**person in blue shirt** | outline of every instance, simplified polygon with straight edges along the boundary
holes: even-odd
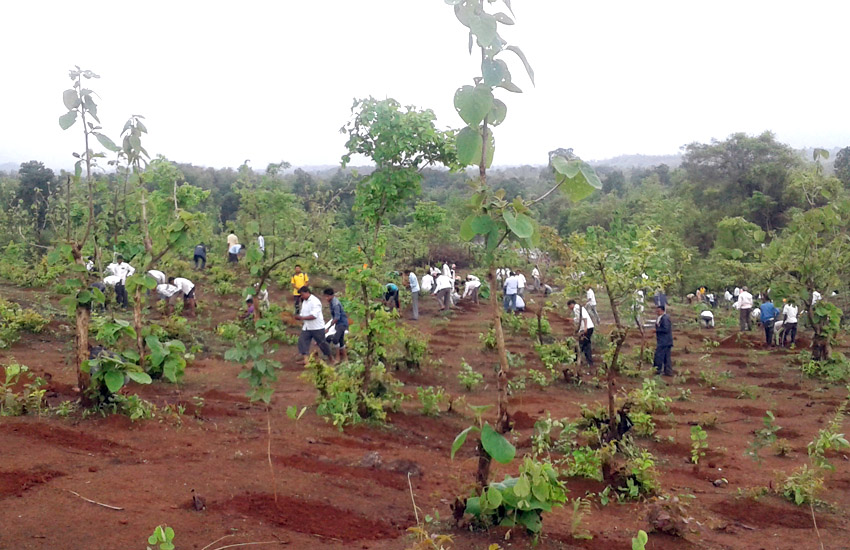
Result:
[[[324,297],[329,305],[331,316],[330,324],[335,330],[334,334],[328,338],[328,343],[339,347],[339,357],[341,361],[347,361],[347,350],[345,344],[345,334],[349,327],[349,321],[346,313],[339,299],[335,297],[334,289],[329,287],[324,290]]]
[[[765,331],[766,343],[768,347],[773,347],[774,323],[781,312],[775,307],[767,293],[764,296],[765,301],[759,306],[760,312],[760,319]]]
[[[388,283],[386,286],[386,290],[384,298],[385,303],[391,311],[394,308],[398,310],[400,306],[399,299],[399,288],[396,284],[392,283]]]

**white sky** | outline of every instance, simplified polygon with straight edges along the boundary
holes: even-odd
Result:
[[[102,75],[90,85],[101,97],[100,112],[105,132],[115,140],[130,114],[144,115],[150,134],[144,144],[150,153],[200,165],[236,167],[248,158],[255,169],[283,159],[298,165],[336,164],[343,153],[344,137],[337,131],[348,119],[353,98],[371,96],[434,109],[441,127],[462,125],[452,106],[453,91],[479,73],[477,58],[467,55],[465,31],[443,0],[151,1],[132,3],[87,0],[83,3],[9,0],[0,3],[0,163],[42,160],[54,168],[72,165],[71,151],[82,149],[79,126],[63,133],[56,119],[65,112],[60,95],[71,84],[66,71],[77,64]],[[544,164],[550,149],[569,146],[588,161],[623,154],[672,154],[685,143],[724,138],[737,130],[755,134],[768,129],[793,146],[850,146],[848,106],[847,35],[850,1],[756,1],[512,0],[517,24],[502,35],[524,50],[535,70],[537,86],[532,88],[515,56],[504,54],[524,94],[500,93],[509,108],[506,122],[496,130],[496,164]]]

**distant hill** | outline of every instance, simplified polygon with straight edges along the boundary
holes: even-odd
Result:
[[[604,166],[618,169],[641,168],[650,168],[661,164],[665,164],[672,169],[678,167],[682,161],[682,154],[666,155],[648,155],[634,154],[632,155],[622,155],[608,159],[600,160],[595,160],[588,162],[595,167]]]
[[[7,162],[0,164],[0,172],[6,172],[8,173],[17,172],[21,164],[17,163]]]

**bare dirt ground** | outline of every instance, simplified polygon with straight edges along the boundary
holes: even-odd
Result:
[[[476,460],[472,446],[464,447],[452,462],[448,454],[455,435],[471,422],[466,410],[424,417],[415,398],[417,385],[443,386],[452,396],[465,395],[469,404],[495,403],[495,355],[483,351],[477,335],[486,330],[489,305],[462,305],[446,323],[436,321],[435,305],[428,299],[416,327],[430,337],[430,357],[443,361],[413,373],[397,372],[411,398],[386,427],[359,426],[340,432],[311,410],[296,424],[284,415],[287,405],[312,406],[316,391],[298,377],[303,370],[294,347],[283,347],[275,355],[283,364],[271,411],[271,453],[276,474],[277,502],[267,460],[267,415],[264,408],[247,402],[245,382],[236,378],[239,367],[222,360],[223,345],[211,343],[188,368],[181,386],[159,382],[132,390],[159,406],[184,404],[186,415],[134,422],[122,416],[0,418],[0,549],[142,549],[154,526],[165,523],[175,528],[177,549],[202,549],[249,542],[275,542],[253,547],[399,549],[411,545],[406,529],[416,524],[408,480],[421,511],[443,519],[430,529],[453,535],[457,549],[483,549],[496,542],[507,548],[530,548],[531,539],[516,530],[507,541],[505,528],[480,533],[453,528],[449,503],[472,489]],[[692,371],[683,385],[668,380],[668,396],[689,388],[691,401],[673,401],[671,413],[657,418],[657,438],[636,440],[655,455],[663,493],[694,495],[689,508],[699,530],[683,539],[652,533],[647,549],[789,549],[818,547],[810,511],[769,494],[756,500],[741,494],[753,487],[776,487],[776,471],[788,472],[807,461],[806,445],[831,419],[848,390],[805,379],[786,363],[789,351],[763,351],[758,333],[728,339],[706,353],[702,339],[712,334],[695,330],[677,331],[674,358],[678,372]],[[561,508],[546,516],[538,548],[630,549],[630,538],[646,525],[647,503],[595,505],[582,524],[594,538],[579,541],[570,535],[571,509]],[[48,404],[74,399],[75,376],[68,362],[73,334],[68,325],[54,321],[41,335],[28,335],[0,356],[2,363],[13,358],[49,379]],[[531,384],[510,399],[519,453],[528,452],[534,421],[544,416],[577,418],[581,403],[605,402],[605,391],[588,384],[577,386],[560,381],[542,390]],[[837,470],[829,475],[816,516],[825,549],[850,548],[846,510],[850,504],[850,465],[844,455],[830,457]],[[744,455],[767,410],[772,410],[793,450],[787,458],[764,451],[761,463]],[[698,472],[690,462],[690,427],[716,415],[716,426],[707,430],[710,448]],[[236,297],[211,316],[212,296],[197,328],[210,341],[216,323],[236,315]],[[485,385],[466,393],[456,380],[462,357],[485,377]],[[525,357],[525,368],[541,368],[528,336],[509,335],[509,350]],[[45,294],[6,287],[3,295],[24,305],[44,303]],[[571,498],[602,490],[602,484],[582,479],[567,480]],[[571,324],[556,314],[550,317],[555,335],[572,334]],[[728,371],[733,375],[711,387],[697,373]],[[739,398],[742,386],[757,386],[755,399]],[[197,512],[192,505],[192,491],[204,499],[207,508]],[[492,479],[516,472],[509,466],[496,467]],[[625,389],[640,385],[641,377],[620,379]],[[72,493],[120,508],[116,511],[85,501]],[[729,485],[716,488],[711,482],[724,477]],[[640,343],[632,334],[625,353]]]

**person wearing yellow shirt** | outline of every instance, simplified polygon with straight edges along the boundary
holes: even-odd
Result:
[[[307,274],[303,272],[300,265],[295,265],[295,272],[291,279],[291,283],[293,290],[293,297],[295,308],[295,313],[298,314],[300,310],[301,300],[301,296],[299,292],[302,287],[307,286],[309,282],[309,278]]]

